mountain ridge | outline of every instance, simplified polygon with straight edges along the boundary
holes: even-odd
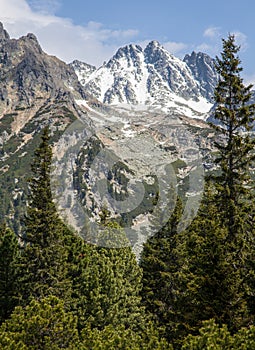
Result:
[[[93,191],[95,178],[93,169],[87,169],[97,157],[98,145],[111,153],[111,159],[120,159],[115,169],[116,174],[110,184],[114,194],[128,198],[129,190],[126,185],[131,181],[142,181],[149,191],[139,207],[129,215],[118,215],[113,217],[123,221],[127,220],[131,229],[135,223],[148,220],[148,213],[152,207],[151,196],[155,191],[151,183],[150,166],[154,169],[158,161],[182,164],[182,168],[180,181],[187,187],[187,183],[183,179],[195,165],[194,160],[201,151],[206,158],[210,148],[212,136],[204,120],[191,119],[190,117],[203,119],[206,114],[195,110],[200,98],[208,104],[207,100],[201,95],[199,82],[195,80],[191,71],[187,64],[174,57],[155,41],[150,43],[145,51],[138,45],[132,45],[120,48],[112,59],[101,67],[100,72],[106,73],[102,81],[107,85],[109,75],[116,84],[105,88],[104,95],[98,82],[92,80],[98,73],[98,69],[85,63],[74,62],[75,67],[43,52],[37,39],[32,33],[17,39],[11,39],[3,27],[0,31],[0,171],[1,175],[0,190],[1,199],[0,212],[17,233],[21,232],[20,219],[25,210],[28,190],[26,180],[33,155],[40,139],[40,133],[45,126],[49,125],[56,156],[66,156],[68,162],[56,163],[56,167],[60,174],[68,174],[63,186],[64,206],[74,208],[77,203],[77,195],[85,203],[94,220],[97,221],[103,202]],[[103,95],[110,102],[117,98],[117,105],[101,102]],[[78,140],[82,149],[78,155],[74,146]],[[129,104],[118,103],[120,97],[128,99]],[[77,174],[76,188],[72,188],[73,177]],[[86,175],[91,174],[91,183],[86,183]],[[92,86],[88,88],[86,79],[90,79]],[[193,92],[192,99],[187,97],[188,91]],[[77,123],[82,130],[75,130]],[[105,175],[99,170],[99,177]],[[189,86],[185,86],[185,81],[189,81]],[[181,78],[176,82],[175,76]],[[88,138],[92,135],[93,142]],[[168,104],[163,104],[169,99]],[[76,72],[82,67],[82,71]]]
[[[173,110],[179,115],[187,113],[192,117],[206,119],[206,115],[212,106],[212,98],[217,79],[217,74],[214,67],[214,60],[204,53],[194,53],[185,56],[184,61],[169,53],[158,41],[150,41],[144,49],[141,46],[132,44],[119,48],[115,54],[108,61],[98,68],[92,67],[91,74],[87,74],[89,68],[83,69],[83,63],[76,61],[70,64],[74,69],[78,77],[84,76],[80,80],[85,90],[90,93],[96,98],[103,103],[114,105],[122,104],[137,106],[158,107],[166,111]]]

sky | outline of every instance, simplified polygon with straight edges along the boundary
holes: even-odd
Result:
[[[132,43],[141,45],[143,48],[150,40],[157,40],[169,51],[174,55],[182,59],[186,53],[202,51],[213,57],[220,54],[222,47],[222,38],[226,38],[229,33],[235,34],[236,41],[241,47],[239,54],[242,63],[243,71],[242,75],[246,83],[255,83],[255,0],[214,0],[210,1],[200,0],[152,0],[36,0],[0,0],[0,20],[12,38],[17,38],[31,32],[36,35],[43,49],[48,53],[56,56],[68,63],[76,59],[99,67],[113,55],[119,47]]]

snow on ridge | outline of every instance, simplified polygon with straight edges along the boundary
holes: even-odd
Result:
[[[203,119],[207,119],[204,114],[208,113],[213,105],[204,97],[202,97],[201,89],[198,80],[196,79],[187,63],[174,56],[165,49],[158,42],[152,41],[144,50],[140,47],[135,45],[129,45],[119,49],[115,55],[108,62],[93,72],[86,80],[84,88],[91,95],[96,97],[100,102],[121,107],[129,105],[136,109],[141,108],[160,107],[173,108],[180,113],[184,113],[189,116]],[[80,71],[78,77],[83,76]]]

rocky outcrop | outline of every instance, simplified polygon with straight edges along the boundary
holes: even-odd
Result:
[[[193,51],[190,55],[186,54],[183,61],[187,64],[196,80],[199,82],[201,94],[210,101],[213,101],[214,91],[216,85],[218,80],[218,74],[215,67],[215,60],[210,57],[210,56],[206,54],[201,52],[197,53]]]

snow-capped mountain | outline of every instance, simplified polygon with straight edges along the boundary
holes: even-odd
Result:
[[[195,53],[190,56],[186,55],[184,62],[171,54],[156,41],[152,41],[143,49],[138,45],[130,45],[120,48],[112,58],[106,63],[97,69],[76,61],[71,63],[84,87],[85,91],[104,103],[120,106],[145,106],[148,108],[160,108],[166,111],[170,110],[175,113],[197,118],[206,118],[205,114],[209,111],[212,105],[210,99],[216,80],[216,75],[213,68],[213,60],[206,55],[200,53],[197,57]]]

